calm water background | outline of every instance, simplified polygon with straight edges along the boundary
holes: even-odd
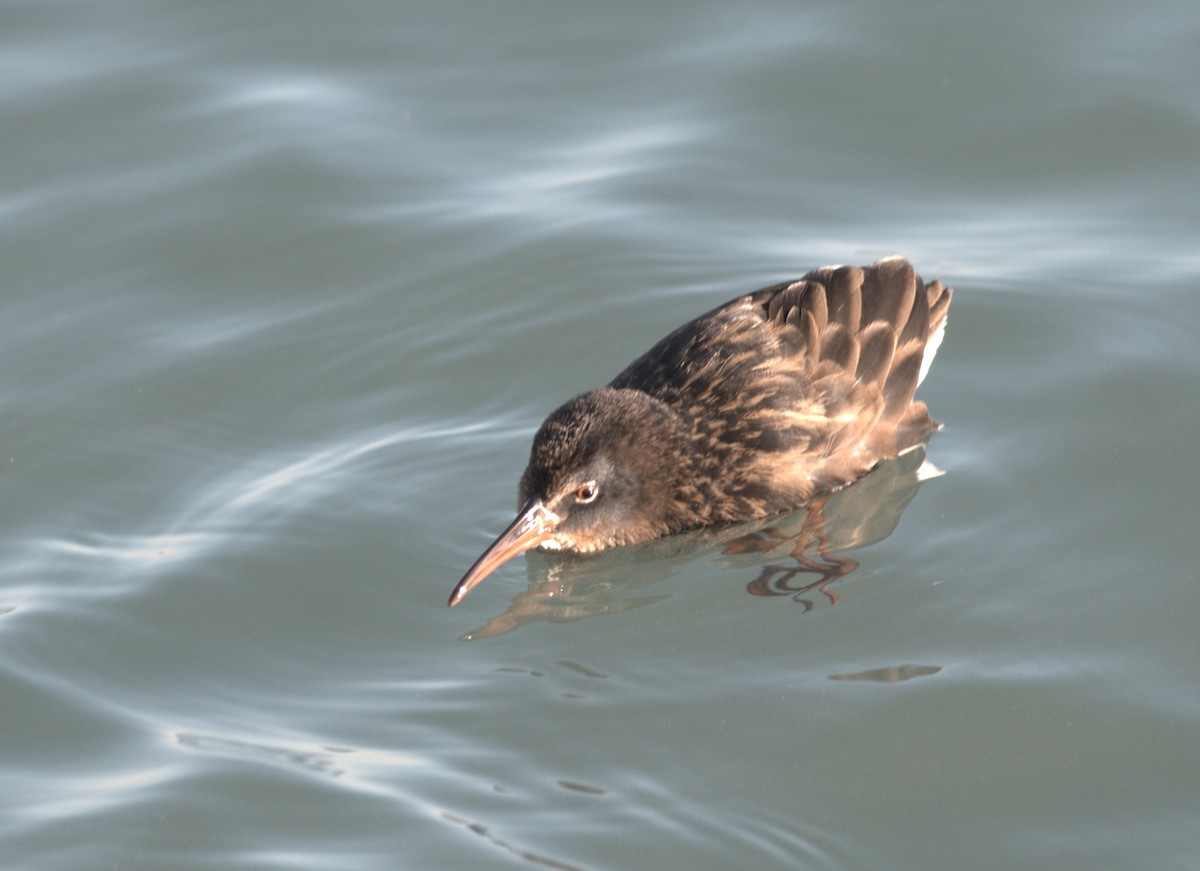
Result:
[[[1200,428],[1200,14],[1195,2],[820,3],[539,5],[7,3],[0,8],[0,841],[4,869],[786,868],[861,869],[1200,868],[1200,605],[1196,435]],[[571,565],[540,556],[512,562],[451,612],[444,601],[457,578],[509,518],[531,434],[546,412],[577,391],[603,383],[670,328],[731,296],[830,262],[863,262],[898,251],[957,289],[946,342],[922,394],[942,422],[928,456],[948,474],[921,487],[890,537],[859,550],[837,606],[747,595],[760,564],[710,547],[676,554],[627,553]]]

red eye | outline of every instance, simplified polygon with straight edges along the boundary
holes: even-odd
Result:
[[[590,481],[582,485],[575,491],[575,496],[577,503],[586,504],[594,501],[598,494],[598,487],[595,481]]]

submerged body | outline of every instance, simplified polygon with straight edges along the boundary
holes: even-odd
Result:
[[[698,527],[757,519],[792,510],[867,473],[878,463],[920,442],[937,428],[923,403],[912,400],[941,340],[952,291],[937,281],[925,285],[906,260],[895,256],[865,267],[824,267],[801,278],[741,296],[678,328],[620,373],[608,386],[579,395],[552,413],[536,433],[529,463],[519,483],[519,515],[468,571],[449,598],[453,606],[499,564],[532,547],[586,551],[641,542]]]

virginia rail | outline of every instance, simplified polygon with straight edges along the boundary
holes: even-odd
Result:
[[[585,392],[556,409],[539,428],[519,488],[518,516],[458,582],[448,601],[452,607],[500,564],[533,547],[584,552],[641,542],[690,529],[758,519],[797,508],[864,475],[878,463],[918,444],[937,428],[923,403],[912,399],[942,339],[952,291],[936,280],[925,285],[907,260],[894,256],[865,267],[823,267],[800,278],[743,295],[677,328],[600,389]]]

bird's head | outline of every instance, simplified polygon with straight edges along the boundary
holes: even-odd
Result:
[[[518,516],[473,565],[452,592],[449,603],[452,607],[500,564],[531,548],[586,552],[653,539],[671,531],[681,469],[686,461],[686,433],[679,416],[663,403],[637,390],[605,388],[582,394],[559,408],[545,420],[534,439],[529,463],[520,481]]]

